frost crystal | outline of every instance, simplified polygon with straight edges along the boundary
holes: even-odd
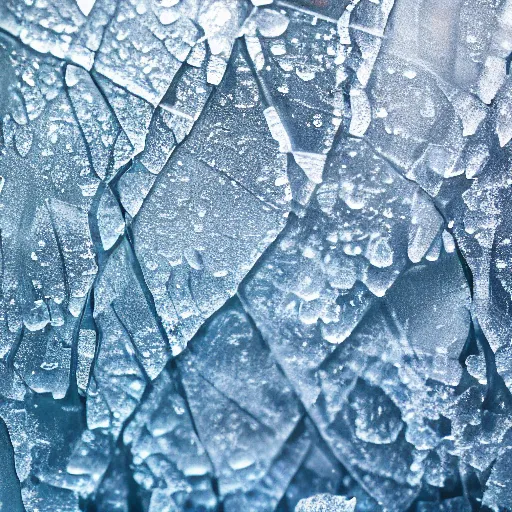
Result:
[[[497,0],[0,0],[0,511],[15,512],[512,512],[512,78],[512,1]]]

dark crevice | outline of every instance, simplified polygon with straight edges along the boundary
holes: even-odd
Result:
[[[0,504],[6,505],[5,512],[25,512],[25,508],[22,499],[20,482],[16,471],[13,445],[6,425],[0,416]],[[0,396],[0,404],[1,402],[1,394]]]
[[[509,75],[510,75],[510,69],[512,61],[512,53],[508,55],[505,60],[506,64],[506,74]]]
[[[5,358],[5,363],[6,367],[12,370],[14,369],[14,362],[19,349],[23,338],[25,333],[25,327],[23,323],[20,328],[16,334],[14,341],[7,354]]]
[[[81,400],[79,393],[77,380],[76,375],[77,377],[78,358],[79,358],[78,348],[80,333],[85,312],[89,302],[89,295],[91,292],[89,291],[79,316],[73,330],[70,362],[69,379],[69,383],[65,398],[69,401],[75,403]],[[84,411],[85,413],[85,406]]]

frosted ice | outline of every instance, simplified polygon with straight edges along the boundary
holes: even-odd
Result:
[[[512,510],[512,251],[511,102],[512,2],[503,0],[0,0],[0,510],[19,512],[322,512],[507,512]]]
[[[295,512],[354,512],[356,504],[356,499],[347,500],[346,498],[339,496],[334,496],[327,494],[321,494],[308,498],[302,499],[295,508]]]

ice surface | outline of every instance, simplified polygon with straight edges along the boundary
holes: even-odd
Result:
[[[0,10],[0,509],[12,512],[292,512],[508,512],[512,510],[512,174],[512,86],[510,71],[512,44],[512,1],[500,0],[2,0]]]
[[[327,494],[321,494],[301,500],[295,509],[295,512],[354,512],[356,504],[356,500],[354,497],[350,500],[340,496],[334,496]]]

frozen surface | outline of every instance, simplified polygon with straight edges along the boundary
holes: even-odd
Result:
[[[495,0],[0,0],[0,510],[12,512],[512,512],[512,209],[512,1]]]

